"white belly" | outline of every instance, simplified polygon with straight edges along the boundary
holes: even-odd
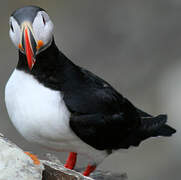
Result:
[[[8,113],[11,120],[14,125],[19,132],[23,136],[29,141],[40,144],[48,148],[59,151],[71,151],[76,152],[87,155],[91,158],[96,159],[98,161],[103,158],[108,155],[103,151],[99,151],[93,148],[79,139],[73,132],[70,128],[69,125],[70,112],[68,110],[63,100],[62,94],[59,91],[51,90],[38,82],[33,76],[26,73],[15,69],[6,85],[5,92],[5,100]]]
[[[15,70],[11,76],[6,86],[5,91],[5,100],[9,116],[17,130],[28,140],[33,142],[37,142],[41,144],[48,145],[47,142],[54,142],[60,141],[58,142],[62,143],[66,142],[77,139],[73,133],[69,127],[69,120],[70,114],[64,103],[61,93],[58,91],[51,90],[40,84],[37,80],[33,78],[33,76],[26,73],[22,71]]]

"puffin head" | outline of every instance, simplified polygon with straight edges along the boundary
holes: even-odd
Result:
[[[9,34],[11,39],[14,44],[20,51],[26,55],[29,68],[31,70],[36,60],[36,55],[50,46],[51,43],[53,38],[53,24],[45,10],[39,7],[35,6],[25,6],[25,7],[15,10],[10,17],[10,18],[9,22],[10,26]]]

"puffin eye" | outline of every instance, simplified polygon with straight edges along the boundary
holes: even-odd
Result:
[[[10,27],[13,32],[14,32],[14,29],[11,21]]]
[[[44,16],[42,14],[42,17],[44,25],[46,24],[46,22]]]

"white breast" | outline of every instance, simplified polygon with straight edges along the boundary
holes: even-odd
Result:
[[[104,151],[101,152],[93,148],[82,141],[73,133],[69,126],[70,113],[67,108],[63,100],[63,95],[58,91],[52,90],[39,83],[33,76],[22,71],[14,70],[6,86],[5,91],[5,100],[9,116],[14,125],[19,132],[23,136],[28,140],[32,142],[38,143],[44,146],[55,150],[62,151],[72,151],[84,154],[87,154],[91,159],[91,156],[96,157],[97,160],[106,156]]]
[[[31,141],[38,141],[44,138],[51,140],[55,140],[60,139],[60,141],[68,140],[72,138],[72,133],[69,127],[69,120],[70,114],[63,101],[62,95],[59,91],[55,91],[45,87],[30,75],[22,71],[15,70],[11,76],[6,86],[5,91],[5,100],[9,116],[17,130],[27,139]]]

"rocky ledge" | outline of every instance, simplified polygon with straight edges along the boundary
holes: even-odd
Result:
[[[35,165],[32,160],[29,156],[25,154],[23,150],[6,138],[1,134],[0,135],[0,180],[95,180],[127,180],[127,175],[125,174],[115,174],[108,172],[98,171],[94,171],[96,172],[92,173],[91,177],[86,177],[84,176],[80,173],[73,170],[66,169],[62,164],[53,158],[48,158],[51,160],[40,160],[40,164],[39,165]]]

